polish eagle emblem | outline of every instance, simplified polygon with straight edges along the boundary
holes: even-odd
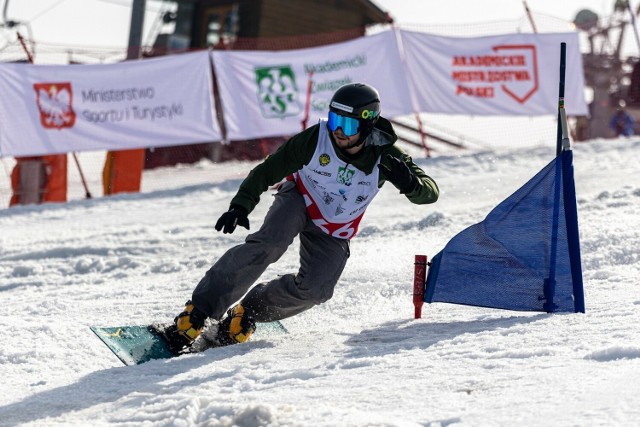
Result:
[[[72,106],[73,97],[71,83],[67,82],[61,83],[37,83],[33,85],[36,95],[36,101],[40,114],[40,120],[43,127],[48,129],[52,129],[72,128],[75,122],[76,116]]]

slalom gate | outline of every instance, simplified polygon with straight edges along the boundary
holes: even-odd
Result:
[[[566,57],[566,43],[561,43],[561,52],[556,157],[531,179],[491,211],[483,221],[467,228],[452,238],[443,249],[430,260],[428,273],[425,279],[426,255],[416,255],[413,300],[416,318],[421,318],[422,303],[442,302],[510,310],[552,312],[585,312],[575,186],[573,172],[573,157],[568,136],[566,114],[564,108],[564,92]]]

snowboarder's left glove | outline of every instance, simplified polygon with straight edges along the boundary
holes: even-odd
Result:
[[[390,166],[383,165],[382,162],[377,165],[384,178],[392,183],[395,187],[399,189],[401,194],[409,193],[415,190],[418,182],[417,178],[410,169],[405,162],[388,154],[383,158]]]
[[[237,225],[239,225],[249,230],[249,221],[247,217],[248,213],[244,207],[237,205],[232,205],[229,210],[223,214],[218,220],[215,226],[216,231],[221,231],[222,229],[224,234],[230,234],[234,232]]]

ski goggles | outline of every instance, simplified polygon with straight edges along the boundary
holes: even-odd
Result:
[[[328,124],[330,131],[335,132],[339,128],[341,128],[344,134],[349,137],[354,135],[359,132],[359,120],[354,118],[340,115],[330,110],[328,117]]]

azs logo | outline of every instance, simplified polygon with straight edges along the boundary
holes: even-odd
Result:
[[[340,166],[338,170],[337,181],[339,183],[348,186],[352,185],[352,179],[355,174],[355,170],[349,169],[345,167]],[[340,190],[343,191],[345,190]]]
[[[255,69],[256,81],[258,89],[258,100],[262,113],[265,118],[282,118],[288,116],[294,116],[298,114],[302,111],[302,106],[298,100],[298,90],[295,77],[293,70],[288,64],[284,66],[278,66],[260,67]]]

